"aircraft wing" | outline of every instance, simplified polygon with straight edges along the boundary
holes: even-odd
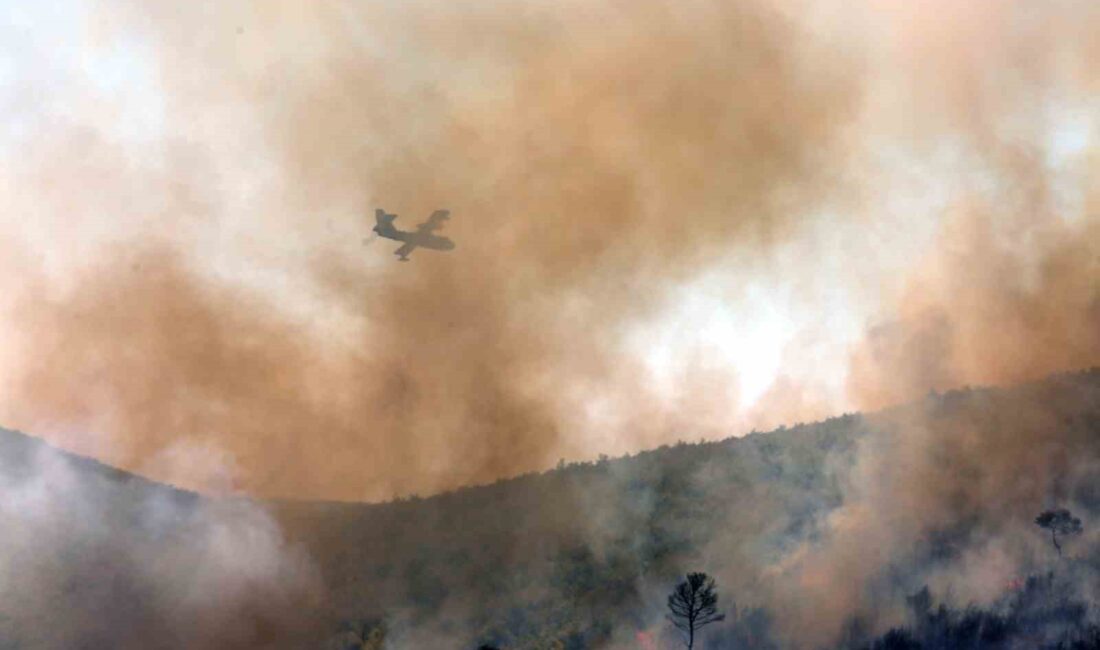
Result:
[[[443,222],[449,219],[449,211],[445,210],[438,210],[433,212],[427,221],[418,225],[417,228],[418,233],[426,234],[443,227]]]
[[[407,242],[396,250],[394,254],[398,256],[402,260],[407,260],[408,254],[412,252],[417,246],[417,244],[413,242]]]

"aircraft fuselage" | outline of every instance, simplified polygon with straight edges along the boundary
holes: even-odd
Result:
[[[455,246],[454,242],[448,238],[432,234],[430,230],[438,226],[438,222],[447,219],[447,211],[437,211],[429,221],[421,225],[417,231],[407,231],[399,230],[393,225],[393,221],[397,218],[397,214],[388,214],[379,208],[376,212],[377,223],[373,230],[380,236],[405,243],[395,253],[401,261],[407,261],[409,253],[420,247],[433,250],[446,251],[453,250]]]

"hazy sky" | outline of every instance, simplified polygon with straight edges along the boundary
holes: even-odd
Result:
[[[1098,11],[1091,2],[826,2],[458,2],[62,2],[0,2],[0,232],[6,245],[0,268],[0,422],[157,478],[203,489],[354,499],[438,490],[605,453],[620,454],[684,438],[718,437],[902,400],[961,383],[1006,382],[1100,361],[1097,240]],[[451,208],[452,254],[417,250],[408,264],[396,264],[388,240],[365,242],[376,206],[398,214],[407,228],[437,208]]]

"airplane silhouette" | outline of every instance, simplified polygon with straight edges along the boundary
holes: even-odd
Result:
[[[397,218],[397,214],[387,214],[383,209],[376,209],[376,225],[372,230],[383,237],[403,242],[405,243],[394,252],[399,256],[399,261],[408,261],[408,256],[416,247],[445,251],[453,250],[456,245],[448,238],[431,234],[435,230],[441,228],[443,224],[449,217],[449,210],[438,210],[432,213],[428,220],[418,225],[415,231],[400,231],[393,225],[393,221]]]

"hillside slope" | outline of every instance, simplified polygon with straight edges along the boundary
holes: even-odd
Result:
[[[279,526],[261,505],[245,500],[215,500],[154,482],[57,449],[21,433],[0,429],[0,648],[39,649],[70,648],[242,648],[287,647],[323,635],[316,606],[319,590],[309,558],[285,545]]]
[[[637,635],[660,634],[665,595],[678,574],[696,569],[715,574],[724,592],[736,599],[743,613],[724,626],[728,637],[755,638],[754,646],[765,647],[764,636],[791,644],[830,643],[838,624],[887,599],[899,601],[979,551],[1022,537],[1028,550],[1013,550],[1012,571],[1023,571],[1034,553],[1030,518],[1049,503],[1065,503],[1092,517],[1100,513],[1100,372],[1093,369],[1009,389],[957,390],[873,415],[855,415],[717,442],[675,445],[618,459],[578,464],[438,496],[376,505],[284,503],[277,508],[284,523],[317,557],[339,618],[386,621],[402,647],[428,647],[441,638],[494,643],[507,647],[594,647],[608,643],[635,648]],[[842,603],[832,620],[806,630],[811,639],[765,623],[769,615],[804,616],[816,597]],[[824,593],[797,586],[820,574],[854,586]],[[864,560],[853,547],[874,543],[884,558]],[[848,530],[868,511],[875,516],[863,532]]]
[[[149,648],[368,647],[363,641],[386,630],[387,648],[466,647],[488,642],[510,648],[648,647],[665,636],[664,597],[677,577],[692,569],[716,575],[728,620],[709,631],[712,647],[821,647],[836,643],[859,620],[866,635],[899,622],[896,606],[926,585],[961,602],[992,602],[1015,577],[1042,570],[1051,555],[1045,538],[1032,530],[1035,512],[1052,505],[1067,505],[1089,522],[1100,518],[1100,370],[1094,369],[1007,389],[959,390],[873,415],[854,415],[723,441],[669,446],[622,458],[583,463],[436,496],[366,504],[211,499],[159,484],[59,450],[16,432],[0,430],[0,647],[33,648],[86,647]],[[1084,566],[1100,566],[1097,535],[1087,534],[1068,550]]]

